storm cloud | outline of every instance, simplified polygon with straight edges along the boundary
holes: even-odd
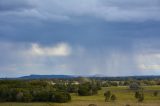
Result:
[[[159,50],[160,44],[159,42],[160,38],[160,13],[160,0],[136,0],[132,1],[124,0],[72,0],[44,0],[46,1],[38,0],[1,0],[0,3],[0,68],[1,73],[0,77],[12,77],[33,74],[70,74],[83,75],[87,73],[92,75],[97,74],[102,74],[107,76],[130,75],[151,75],[160,74]]]

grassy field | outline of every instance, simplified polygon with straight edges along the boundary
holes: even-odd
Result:
[[[68,103],[64,103],[60,104],[56,103],[0,103],[0,106],[88,106],[88,104],[97,104],[97,106],[125,106],[126,104],[130,104],[132,106],[160,106],[160,94],[157,97],[153,96],[153,92],[156,90],[159,90],[160,93],[160,87],[160,86],[151,86],[147,87],[144,87],[144,89],[145,99],[143,103],[138,103],[134,97],[134,92],[129,90],[128,91],[128,87],[117,87],[101,88],[103,89],[99,91],[97,95],[91,96],[78,96],[75,94],[71,94],[72,96],[72,101]],[[117,100],[114,102],[104,102],[104,97],[103,95],[106,90],[109,90],[117,96]]]

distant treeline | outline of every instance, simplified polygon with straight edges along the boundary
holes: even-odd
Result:
[[[0,80],[0,102],[55,102],[62,103],[71,101],[71,97],[70,93],[76,93],[77,95],[84,96],[92,95],[97,94],[98,90],[102,89],[100,83],[94,80],[94,81],[89,82],[87,81],[80,84],[79,83],[77,84],[73,83],[73,81],[63,80],[54,80],[55,84],[54,82],[53,84],[53,80]]]
[[[160,76],[123,76],[125,77],[121,76],[123,77],[90,77],[90,78],[102,80],[116,81],[120,81],[131,80],[155,80],[160,79]]]
[[[45,81],[40,80],[34,81],[24,81],[18,80],[20,81],[10,80],[6,80],[4,81],[0,81],[0,101],[3,102],[61,102],[67,102],[71,100],[71,97],[69,93],[61,89],[56,88],[49,84]]]

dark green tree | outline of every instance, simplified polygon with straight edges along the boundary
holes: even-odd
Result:
[[[111,95],[111,91],[106,91],[104,94],[105,98],[105,102],[106,100],[108,102],[110,99]]]
[[[141,91],[136,91],[135,93],[135,97],[138,101],[139,102],[143,102],[144,98],[144,94],[142,89]]]

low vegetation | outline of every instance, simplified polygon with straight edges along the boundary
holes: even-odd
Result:
[[[159,94],[160,90],[159,81],[158,79],[154,80],[139,80],[113,81],[101,79],[85,78],[78,78],[76,79],[65,79],[31,80],[0,80],[0,106],[55,106],[109,106],[137,106],[137,104],[141,104],[141,106],[159,106],[160,101],[160,96]]]

